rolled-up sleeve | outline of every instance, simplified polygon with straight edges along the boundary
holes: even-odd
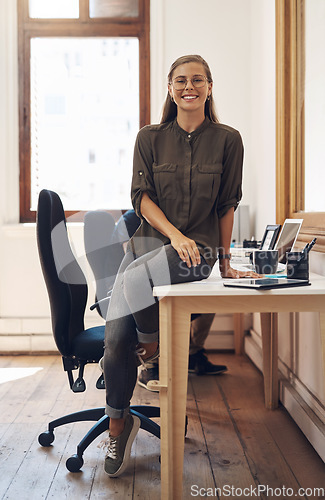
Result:
[[[232,206],[236,209],[242,197],[242,178],[243,156],[243,145],[241,137],[238,131],[235,131],[227,136],[225,147],[223,162],[223,169],[217,205],[217,213],[219,218],[223,217]]]
[[[147,192],[150,197],[156,204],[158,203],[156,191],[154,186],[152,170],[153,159],[150,138],[150,134],[146,127],[145,127],[139,131],[135,144],[134,150],[133,167],[133,173],[131,189],[131,198],[132,204],[137,215],[141,218],[140,205],[143,192]]]

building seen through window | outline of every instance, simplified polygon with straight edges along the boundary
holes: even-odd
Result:
[[[106,208],[111,209],[126,208],[130,207],[130,189],[133,149],[136,134],[139,128],[139,47],[138,40],[134,38],[33,38],[31,42],[31,161],[32,199],[31,208],[36,210],[39,190],[49,186],[60,194],[66,210]]]

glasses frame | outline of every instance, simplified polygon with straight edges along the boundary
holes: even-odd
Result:
[[[185,89],[188,83],[188,81],[190,81],[193,87],[196,88],[203,88],[207,83],[211,83],[208,78],[204,75],[196,75],[191,78],[187,78],[182,76],[175,77],[170,83],[176,91],[180,91]],[[183,78],[187,81],[183,84],[185,85],[181,88],[176,88],[174,83],[177,78]],[[200,77],[204,78],[205,82],[202,86],[197,87],[193,82],[193,78],[194,79],[198,77]]]

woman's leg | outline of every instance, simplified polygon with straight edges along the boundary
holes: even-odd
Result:
[[[148,351],[155,347],[158,341],[158,332],[159,316],[158,301],[153,297],[152,288],[156,286],[203,279],[210,275],[211,269],[203,259],[200,265],[188,269],[170,244],[161,249],[151,252],[132,262],[134,256],[129,253],[124,258],[115,282],[109,306],[105,331],[105,345],[103,365],[106,389],[106,412],[110,418],[110,437],[108,445],[108,450],[105,460],[105,470],[109,476],[115,477],[121,474],[125,468],[130,455],[131,446],[140,425],[139,418],[129,414],[129,406],[136,381],[137,367],[135,348],[138,342],[143,342],[146,346]]]
[[[188,268],[186,264],[182,261],[174,248],[169,244],[159,249],[146,254],[138,258],[127,267],[125,274],[125,296],[136,323],[137,333],[139,342],[144,344],[158,342],[159,314],[159,306],[157,298],[153,297],[152,288],[156,286],[188,282],[193,281],[198,281],[207,278],[211,272],[211,268],[202,257],[199,265]]]
[[[113,419],[122,419],[127,415],[137,376],[137,356],[135,352],[138,343],[147,344],[146,349],[148,354],[155,349],[158,341],[159,311],[158,300],[153,296],[152,291],[153,286],[164,285],[205,279],[212,272],[210,267],[201,257],[201,264],[195,267],[188,268],[171,245],[167,245],[159,249],[148,253],[134,261],[133,254],[129,253],[124,258],[115,282],[108,311],[105,333],[105,345],[103,365],[106,388],[106,413]]]
[[[137,367],[135,350],[138,342],[135,322],[124,296],[124,271],[134,259],[133,254],[129,253],[124,257],[115,281],[108,310],[105,331],[105,337],[103,367],[106,390],[106,414],[112,419],[122,419],[129,413],[129,403],[133,393],[137,375]]]

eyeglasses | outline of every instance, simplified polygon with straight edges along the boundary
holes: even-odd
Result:
[[[183,76],[177,77],[171,82],[175,90],[184,90],[189,80],[192,84],[194,88],[200,88],[204,87],[208,79],[206,76],[202,75],[197,75],[192,78],[187,78]]]

